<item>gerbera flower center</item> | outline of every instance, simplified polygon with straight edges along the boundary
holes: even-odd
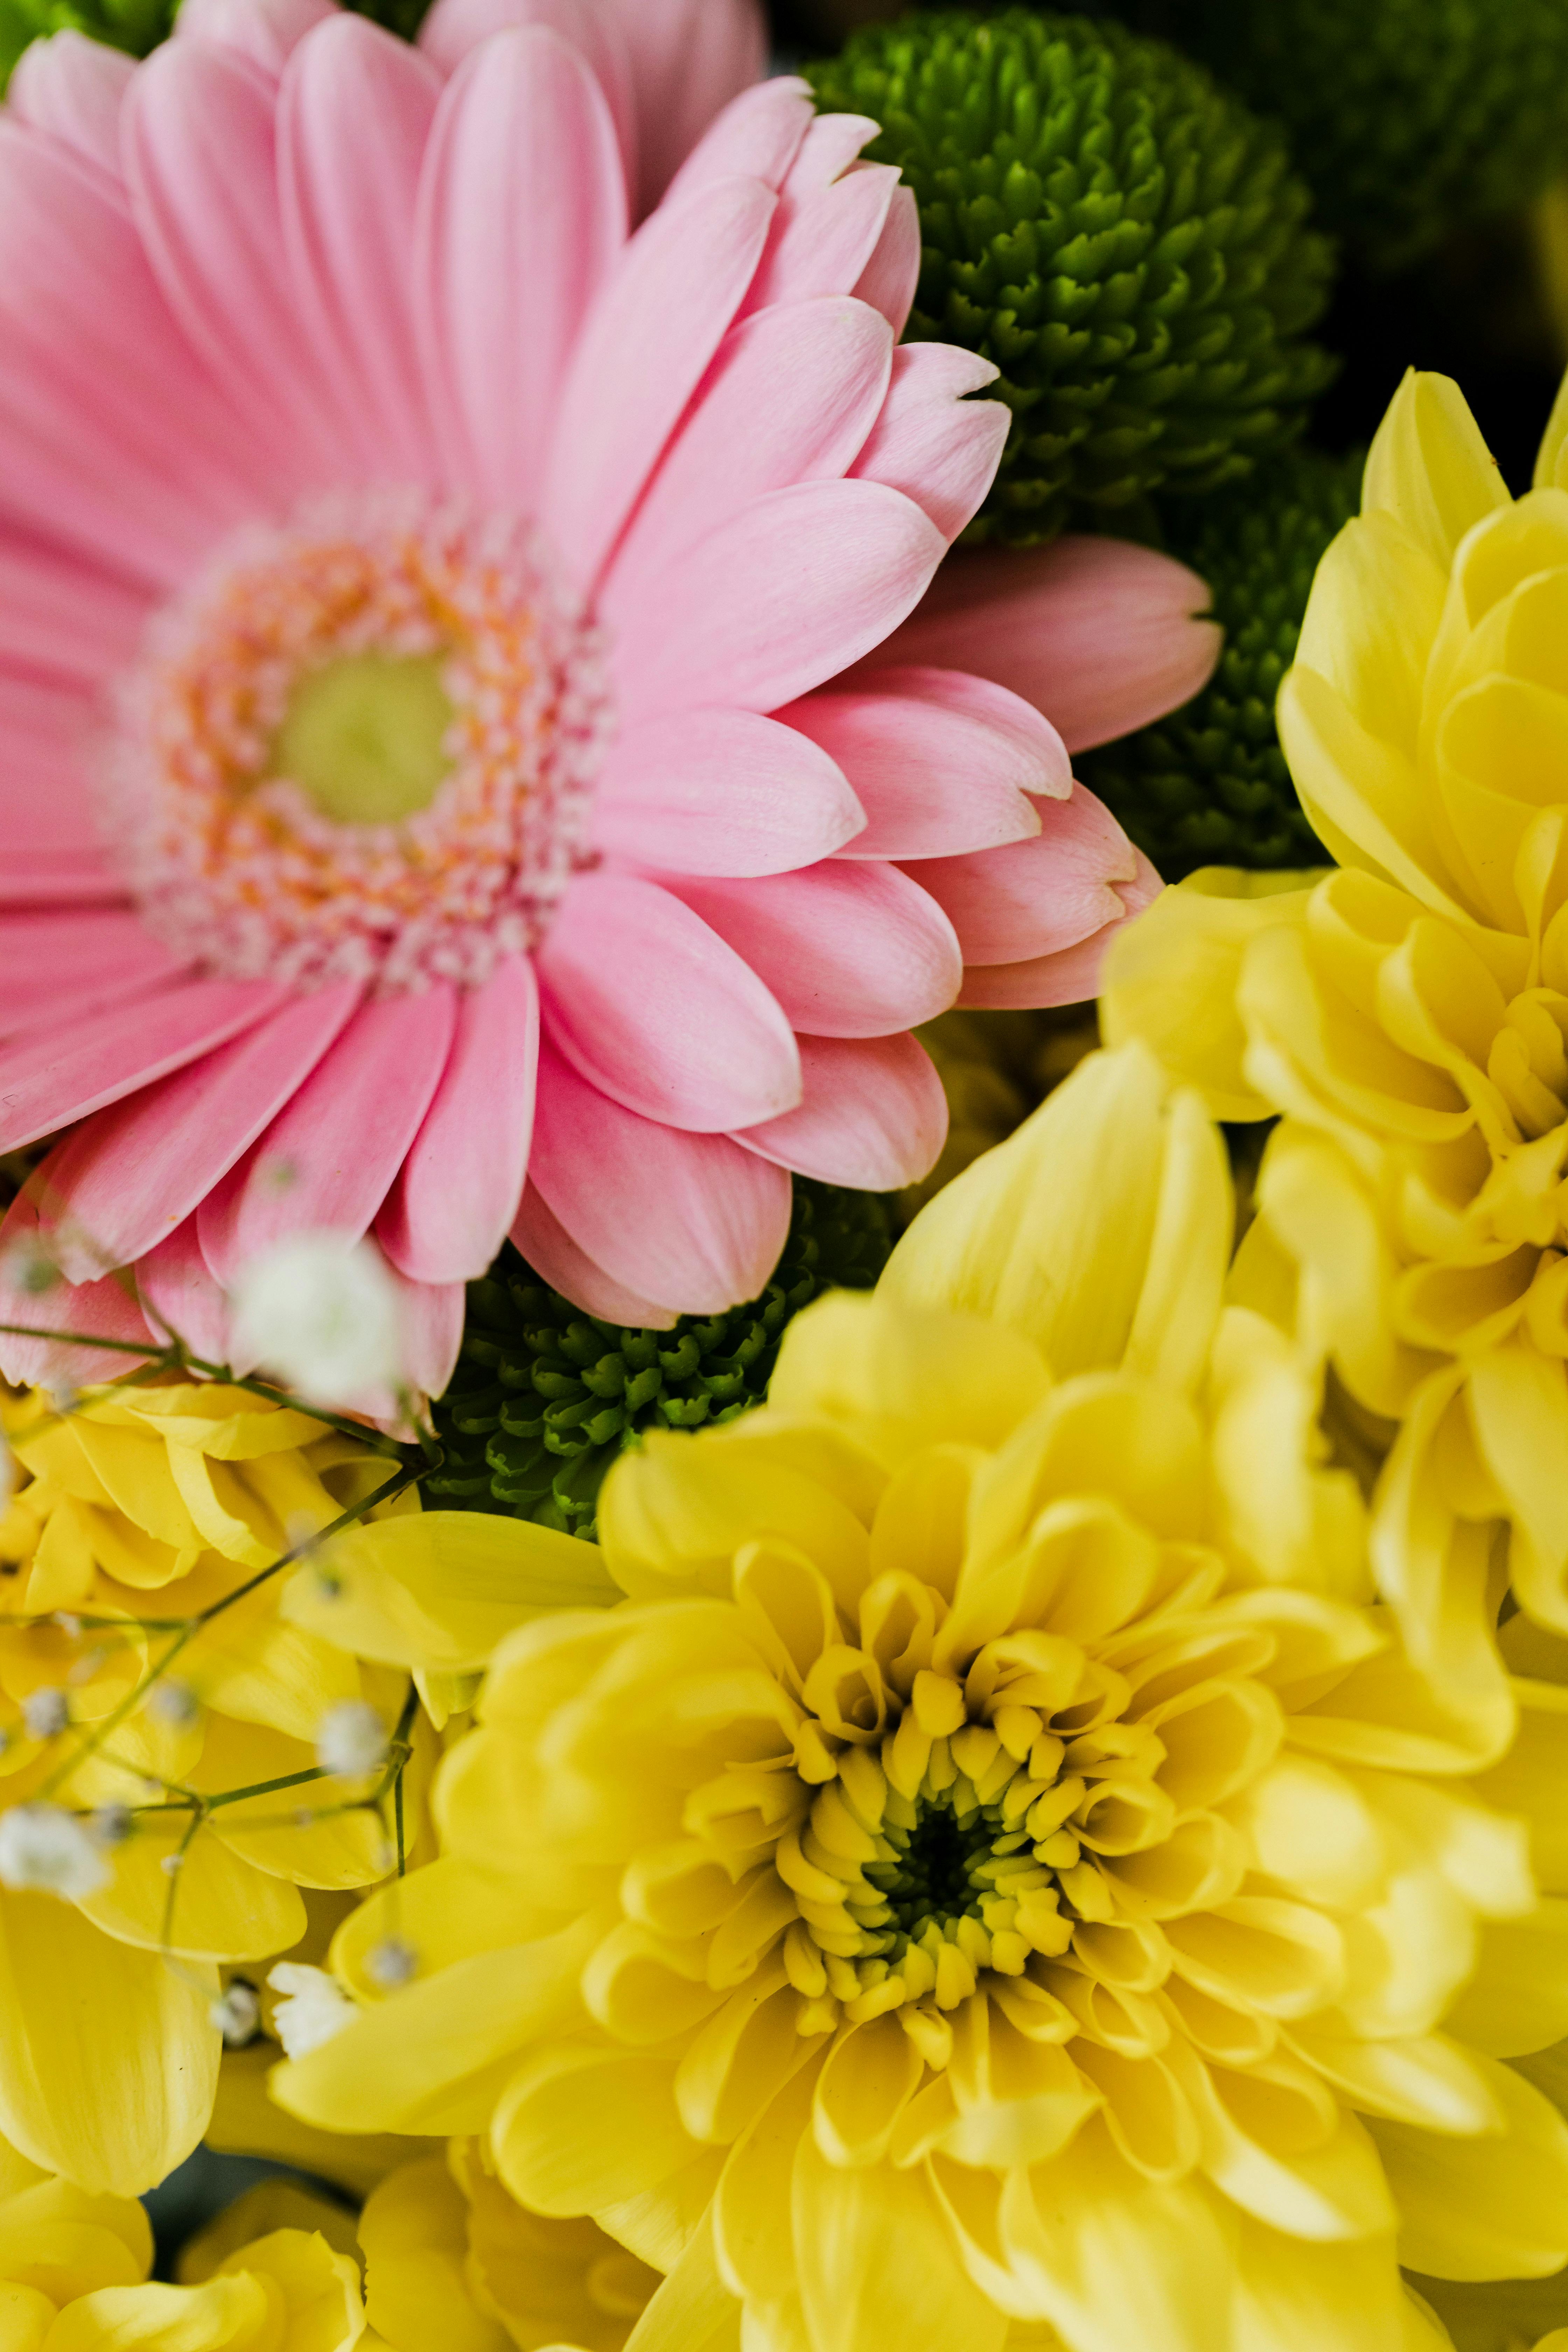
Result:
[[[312,986],[357,978],[389,992],[444,979],[477,985],[503,956],[531,949],[542,935],[572,873],[588,859],[589,796],[611,722],[597,639],[543,547],[527,526],[421,493],[382,491],[316,504],[285,527],[251,531],[220,553],[202,581],[156,617],[142,657],[119,693],[106,794],[115,842],[149,925],[176,950],[211,972]]]

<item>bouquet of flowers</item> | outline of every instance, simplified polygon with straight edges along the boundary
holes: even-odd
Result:
[[[1568,2352],[1568,0],[1133,0],[1088,11],[624,0],[0,0],[0,2352]]]

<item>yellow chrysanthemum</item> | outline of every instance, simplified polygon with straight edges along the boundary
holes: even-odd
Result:
[[[363,2337],[364,2320],[356,2264],[313,2231],[281,2228],[226,2255],[199,2285],[152,2283],[153,2235],[144,2209],[133,2200],[89,2191],[39,2171],[11,2149],[0,2147],[0,2343],[6,2352],[347,2352]]]
[[[1274,1326],[1220,1301],[1233,1212],[1222,1147],[1201,1107],[1135,1048],[1089,1061],[1022,1131],[942,1194],[906,1236],[875,1299],[829,1298],[791,1326],[766,1410],[724,1431],[652,1440],[611,1474],[599,1522],[624,1604],[540,1620],[501,1643],[471,1733],[447,1756],[437,1789],[444,1855],[354,1914],[331,1954],[358,2016],[274,2081],[290,2112],[362,2129],[485,2132],[500,2180],[536,2213],[593,2219],[667,2277],[637,2343],[733,2347],[742,2303],[747,2352],[1404,2352],[1445,2339],[1403,2289],[1396,2263],[1461,2280],[1550,2274],[1568,2261],[1568,2128],[1526,2058],[1568,2032],[1567,1864],[1568,1706],[1551,1657],[1524,1647],[1518,1742],[1495,1764],[1436,1708],[1372,1592],[1355,1483],[1321,1463],[1313,1381]],[[367,1979],[363,1954],[394,1916],[419,1960],[415,1981],[390,1995]]]
[[[939,1016],[916,1033],[938,1072],[948,1104],[949,1127],[940,1157],[927,1176],[895,1195],[896,1213],[904,1223],[979,1156],[1010,1136],[1028,1114],[1099,1042],[1093,1007],[1074,1006],[1063,1011],[955,1010]]]
[[[389,1807],[369,1802],[410,1748],[430,1761],[434,1736],[414,1719],[408,1675],[359,1660],[338,1640],[289,1622],[289,1580],[269,1573],[281,1556],[366,1500],[399,1465],[307,1416],[237,1388],[173,1384],[100,1389],[58,1412],[43,1396],[6,1402],[5,1421],[21,1476],[0,1533],[0,2128],[32,2158],[92,2189],[134,2194],[159,2180],[198,2140],[211,2107],[221,2045],[218,1962],[261,1962],[298,1943],[307,1921],[300,1887],[362,1888],[393,1867]],[[372,1514],[418,1509],[406,1494]]]
[[[1568,1635],[1568,400],[1560,399],[1531,493],[1512,502],[1458,391],[1443,378],[1408,377],[1369,457],[1363,511],[1323,558],[1279,709],[1280,735],[1307,814],[1342,866],[1323,878],[1204,874],[1161,901],[1112,961],[1106,1003],[1108,1035],[1142,1034],[1227,1118],[1284,1117],[1268,1149],[1234,1295],[1266,1307],[1330,1361],[1373,1454],[1388,1450],[1378,1489],[1373,1555],[1411,1650],[1483,1737],[1506,1738],[1511,1707],[1491,1633],[1504,1587],[1540,1625]]]
[[[441,2156],[407,2165],[390,2175],[368,2200],[360,2224],[372,2344],[404,2352],[619,2352],[660,2281],[658,2275],[588,2221],[549,2219],[526,2211],[507,2191],[481,2144],[459,2138]]]

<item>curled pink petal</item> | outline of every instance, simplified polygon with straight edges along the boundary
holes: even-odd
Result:
[[[951,544],[977,512],[994,477],[1009,427],[1011,415],[1001,402],[977,402],[965,397],[995,380],[991,362],[944,345],[918,343],[902,347],[896,354],[889,398],[853,468],[856,478],[881,481],[916,499]]]
[[[1068,537],[1042,551],[960,550],[944,567],[921,608],[877,656],[878,662],[927,662],[974,671],[1018,692],[1052,719],[1070,751],[1087,749],[1142,728],[1188,700],[1206,684],[1219,657],[1224,634],[1206,615],[1210,593],[1198,576],[1170,558],[1130,542],[1098,537]]]
[[[1115,887],[1135,877],[1137,854],[1113,816],[1086,787],[1076,783],[1068,799],[1037,803],[1042,827],[1034,838],[963,857],[921,860],[908,870],[947,912],[960,940],[965,966],[1016,963],[1058,953],[1120,919],[1123,905]]]
[[[967,968],[958,1002],[961,1006],[981,1009],[1026,1009],[1088,1002],[1099,994],[1100,972],[1106,950],[1117,931],[1146,907],[1163,887],[1154,868],[1142,852],[1134,851],[1136,870],[1131,880],[1114,886],[1121,910],[1117,917],[1072,946],[1025,961]]]
[[[856,298],[879,310],[887,319],[896,338],[904,331],[917,290],[921,252],[918,208],[912,189],[901,184],[895,191],[879,238],[852,290]]]
[[[630,61],[620,23],[605,0],[437,0],[419,30],[418,46],[445,75],[454,74],[468,55],[497,31],[537,25],[557,35],[582,56],[602,90],[615,125],[628,189],[637,185],[637,133]]]
[[[813,190],[792,204],[788,181],[773,230],[749,294],[747,307],[754,311],[774,304],[799,302],[818,296],[850,292],[860,281],[878,250],[900,181],[896,166],[858,164],[830,184]]]
[[[805,1092],[801,1106],[780,1118],[736,1134],[735,1140],[793,1171],[830,1183],[871,1191],[893,1190],[916,1181],[934,1166],[948,1132],[948,1105],[940,1079],[927,1054],[911,1035],[900,1035],[860,1040],[802,1036],[799,1042]]]
[[[868,824],[838,854],[858,859],[944,857],[1026,839],[1039,832],[1041,819],[1031,794],[1065,797],[1072,786],[1067,754],[1053,729],[1032,707],[1000,688],[960,673],[913,669],[875,673],[863,690],[825,690],[787,707],[778,716],[829,754],[847,778],[867,814]]]

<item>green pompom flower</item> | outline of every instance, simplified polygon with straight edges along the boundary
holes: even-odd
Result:
[[[868,115],[883,126],[868,155],[900,165],[920,203],[923,264],[909,337],[955,341],[992,359],[1015,420],[996,481],[969,535],[1024,543],[1052,539],[1071,518],[1112,517],[1153,492],[1204,492],[1248,474],[1257,459],[1290,441],[1334,365],[1305,335],[1326,304],[1332,248],[1305,225],[1310,196],[1291,168],[1283,139],[1174,49],[1112,25],[1013,8],[992,18],[937,10],[857,33],[837,58],[808,68],[819,107]]]
[[[1255,106],[1282,120],[1326,225],[1374,269],[1397,267],[1436,245],[1452,228],[1521,206],[1568,168],[1568,9],[1562,0],[1178,0],[1169,17],[1172,31]]]
[[[1311,450],[1290,453],[1258,472],[1253,482],[1194,509],[1173,550],[1205,579],[1226,638],[1218,668],[1205,692],[1166,719],[1076,761],[1080,779],[1102,798],[1169,882],[1212,863],[1265,869],[1321,865],[1325,854],[1303,814],[1278,740],[1273,711],[1280,680],[1293,658],[1314,572],[1330,541],[1359,509],[1363,455],[1335,458]]]
[[[502,1512],[591,1538],[598,1488],[616,1454],[649,1426],[688,1429],[727,1420],[764,1398],[784,1328],[793,1317],[827,1288],[871,1288],[896,1238],[885,1198],[796,1178],[791,1230],[775,1272],[760,1297],[713,1318],[684,1317],[669,1330],[628,1329],[588,1316],[544,1284],[509,1244],[486,1279],[468,1285],[467,1321],[458,1365],[447,1393],[432,1409],[446,1463],[422,1484],[431,1507]]]

